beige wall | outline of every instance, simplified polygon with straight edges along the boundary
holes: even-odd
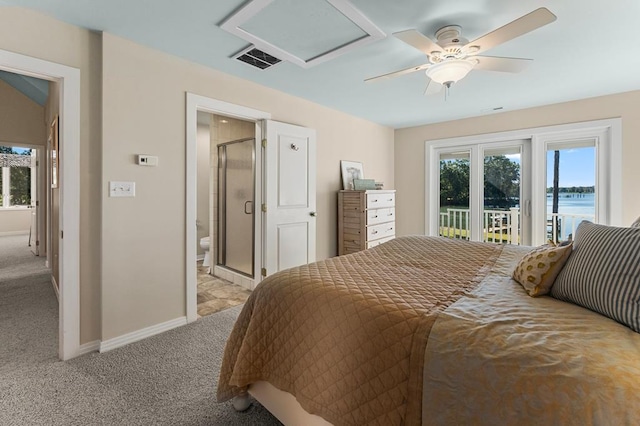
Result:
[[[397,229],[399,235],[416,234],[424,234],[425,212],[425,141],[537,127],[620,117],[622,118],[623,154],[622,172],[623,182],[622,193],[627,195],[623,197],[623,223],[630,223],[640,215],[640,197],[635,196],[640,179],[640,105],[640,90],[625,93],[582,100],[449,122],[395,130],[395,179],[398,192],[397,213]]]
[[[111,180],[130,180],[136,182],[136,198],[109,198],[104,193],[102,215],[102,295],[103,299],[102,338],[107,339],[185,315],[185,123],[186,91],[272,113],[273,119],[317,129],[318,151],[317,200],[318,208],[317,252],[319,260],[336,254],[336,194],[340,187],[339,160],[346,159],[363,161],[367,174],[385,182],[388,187],[393,187],[393,130],[314,104],[310,102],[143,47],[109,34],[103,34],[103,188]],[[147,153],[159,156],[159,167],[138,167],[132,157],[138,153]]]
[[[25,233],[29,233],[32,215],[32,210],[24,208],[14,208],[12,209],[0,209],[0,235],[8,235]],[[25,238],[25,245],[27,241]]]
[[[44,108],[33,101],[20,92],[15,89],[4,81],[0,80],[0,141],[4,144],[10,143],[19,146],[20,143],[43,146],[46,142],[46,136],[44,122]]]
[[[100,228],[102,183],[101,178],[101,104],[100,100],[101,58],[100,36],[83,29],[69,25],[29,10],[13,7],[0,7],[0,49],[6,50],[81,69],[81,100],[80,159],[82,166],[80,184],[81,197],[80,204],[80,256],[81,342],[86,343],[100,338]]]

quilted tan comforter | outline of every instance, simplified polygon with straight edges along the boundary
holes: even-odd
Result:
[[[218,386],[218,401],[225,401],[239,394],[251,383],[264,380],[294,395],[305,410],[319,415],[335,425],[420,425],[422,420],[423,365],[428,337],[435,320],[441,312],[480,283],[502,251],[502,246],[430,237],[401,237],[369,250],[282,271],[264,280],[250,296],[227,342]]]

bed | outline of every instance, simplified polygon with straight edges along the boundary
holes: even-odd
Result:
[[[443,237],[401,237],[372,249],[283,271],[264,280],[248,299],[227,342],[217,392],[219,402],[235,398],[238,404],[246,401],[247,390],[285,424],[350,425],[508,424],[640,424],[640,335],[628,327],[591,310],[550,297],[530,297],[512,277],[515,268],[532,248],[452,240]],[[633,283],[639,284],[637,268],[630,273]],[[632,238],[640,240],[640,227]],[[578,249],[578,231],[573,256]]]

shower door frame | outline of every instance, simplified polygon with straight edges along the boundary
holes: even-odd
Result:
[[[256,257],[256,223],[255,219],[256,183],[256,142],[257,138],[251,137],[218,144],[218,163],[217,174],[218,172],[217,187],[218,205],[217,220],[218,234],[216,240],[216,265],[227,269],[239,274],[255,279],[255,275],[256,267],[255,263]],[[226,162],[226,147],[234,144],[247,142],[248,141],[253,141],[252,152],[252,201],[251,199],[252,231],[251,264],[251,273],[249,274],[226,265],[226,253],[227,241],[226,224],[227,214],[226,210],[227,178],[225,173],[224,186],[224,206],[221,202],[222,186],[220,177],[220,173],[222,169],[222,164]],[[220,152],[220,148],[225,148],[224,159]],[[224,208],[224,224],[222,218]]]

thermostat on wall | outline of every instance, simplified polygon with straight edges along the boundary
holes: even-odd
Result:
[[[137,163],[138,165],[149,166],[157,166],[158,164],[158,158],[157,156],[145,155],[140,154],[137,159]]]

